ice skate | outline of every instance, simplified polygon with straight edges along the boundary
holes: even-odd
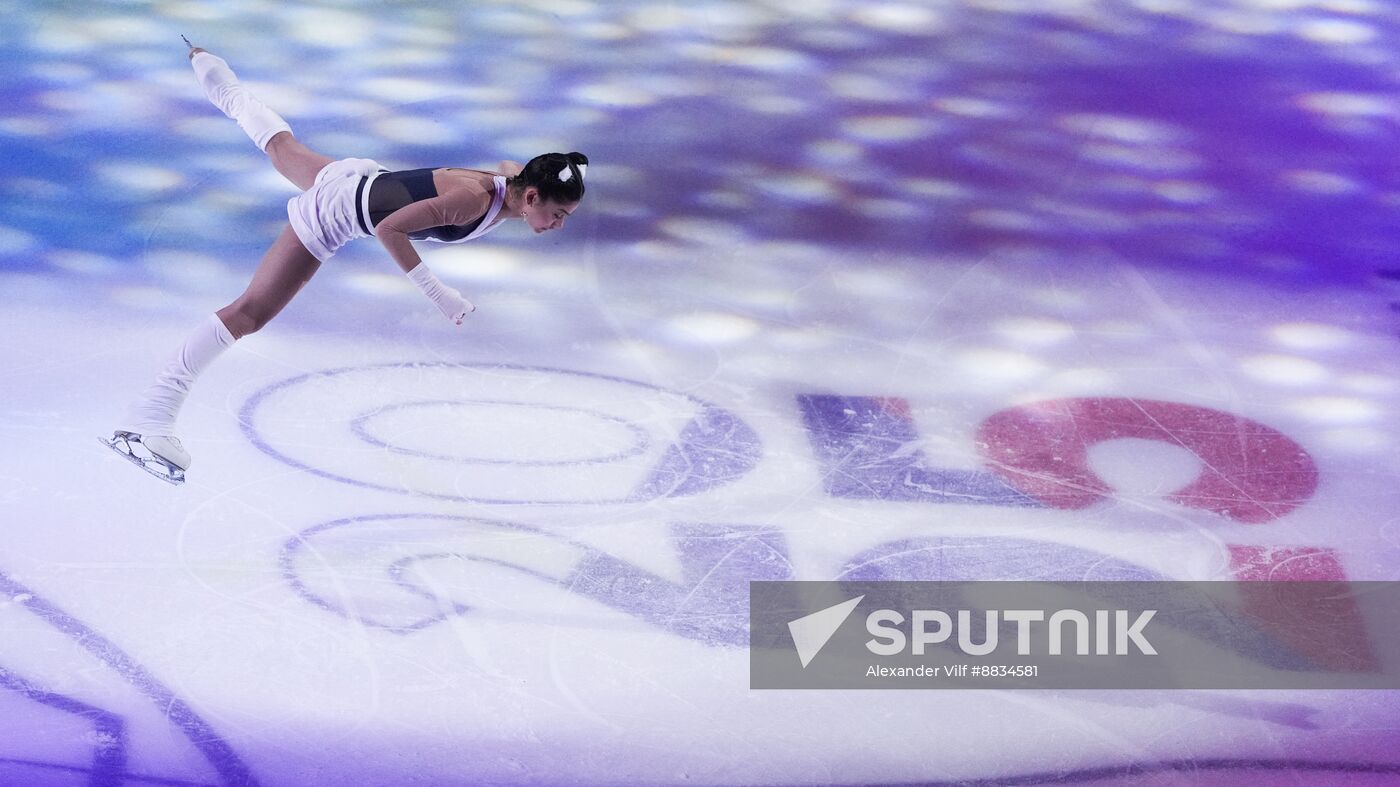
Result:
[[[142,435],[126,431],[119,430],[114,432],[111,439],[98,438],[102,443],[153,475],[174,485],[184,484],[186,470],[191,462],[191,456],[181,445],[178,439],[172,436],[152,435],[143,439]]]

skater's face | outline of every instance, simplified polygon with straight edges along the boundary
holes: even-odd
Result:
[[[536,234],[562,228],[568,217],[577,209],[579,202],[561,203],[543,199],[535,189],[526,189],[524,196],[525,207],[521,216]]]

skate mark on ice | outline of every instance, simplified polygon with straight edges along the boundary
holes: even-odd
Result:
[[[5,667],[0,666],[0,687],[17,693],[34,702],[86,720],[91,726],[91,738],[93,742],[92,762],[88,768],[10,759],[4,761],[19,763],[29,766],[62,769],[88,773],[90,785],[116,785],[123,781],[129,743],[124,720],[118,715],[59,693],[49,691],[25,680]]]
[[[252,787],[258,784],[251,771],[234,750],[213,728],[171,690],[144,669],[130,656],[100,634],[4,573],[0,571],[0,593],[13,598],[23,597],[25,609],[81,646],[151,701],[157,708],[189,741],[221,778],[223,784]],[[97,775],[106,774],[107,770],[98,770]],[[59,702],[57,695],[53,695],[54,702]],[[111,765],[104,761],[103,768]]]

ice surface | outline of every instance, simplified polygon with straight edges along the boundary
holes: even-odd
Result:
[[[1400,400],[1394,98],[1400,25],[1385,4],[1067,2],[414,4],[410,7],[221,4],[218,9],[73,3],[27,9],[5,35],[0,228],[4,459],[0,459],[0,784],[838,783],[1381,784],[1400,780],[1400,707],[1393,692],[764,692],[748,690],[747,581],[759,579],[1395,579],[1400,556]],[[480,165],[554,149],[589,153],[589,194],[564,231],[535,238],[510,227],[480,243],[424,249],[428,264],[480,306],[461,329],[446,323],[369,240],[338,253],[278,320],[222,357],[198,383],[180,423],[194,461],[185,487],[165,486],[96,445],[183,335],[243,288],[292,193],[237,130],[203,102],[182,59],[179,32],[227,57],[313,148],[397,166]]]

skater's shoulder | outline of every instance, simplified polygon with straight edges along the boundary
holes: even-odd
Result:
[[[509,174],[500,171],[460,167],[445,167],[434,170],[434,178],[440,193],[461,188],[467,188],[489,194],[494,191],[496,178]]]

